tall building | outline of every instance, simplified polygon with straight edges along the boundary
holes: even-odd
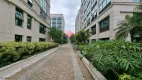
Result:
[[[80,10],[79,9],[77,16],[76,15],[75,27],[75,32],[76,34],[79,30],[80,32],[80,26],[81,28],[80,24],[81,20],[80,22],[80,12],[79,14]]]
[[[87,31],[91,32],[92,36],[91,34],[90,40],[94,41],[95,40],[110,40],[115,39],[115,35],[116,31],[114,30],[117,28],[117,24],[121,21],[124,20],[126,15],[133,15],[133,13],[135,6],[139,4],[140,0],[81,0],[81,5],[80,9],[78,13],[79,16],[83,16],[83,18],[82,19],[76,18],[78,23],[80,23],[80,25],[78,26],[76,26],[76,30],[77,28],[76,32],[78,32],[78,30],[85,29]],[[78,29],[77,27],[81,28],[82,29]],[[82,11],[84,12],[81,12]],[[81,13],[83,14],[80,14]]]
[[[29,41],[46,41],[50,40],[48,34],[48,30],[50,27],[50,0],[0,0],[0,41],[20,41],[24,42]]]
[[[51,14],[51,27],[54,27],[60,30],[64,31],[65,27],[65,22],[63,14]]]

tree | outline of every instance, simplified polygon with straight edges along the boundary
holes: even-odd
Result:
[[[64,32],[54,27],[52,27],[51,29],[50,27],[48,34],[51,36],[54,41],[54,42],[59,43],[65,43],[67,40],[67,36],[66,38],[64,33],[62,33]]]
[[[125,17],[125,20],[119,22],[118,24],[118,28],[114,30],[118,30],[116,34],[116,39],[126,39],[124,38],[129,37],[130,39],[127,41],[131,41],[131,37],[130,31],[135,27],[131,25],[133,24],[131,23],[132,21],[132,17],[128,15]]]
[[[139,5],[136,6],[134,10],[136,12],[142,12],[142,0],[141,0]]]
[[[75,35],[74,37],[76,45],[77,44],[86,44],[88,41],[90,36],[88,31],[81,30],[81,31],[76,34]]]
[[[142,2],[140,5],[136,6],[136,8],[134,10],[133,16],[126,15],[125,20],[119,22],[118,24],[118,28],[114,30],[117,30],[116,37],[116,39],[126,39],[127,37],[127,41],[135,41],[140,42],[142,38],[142,11],[141,13],[142,9]]]

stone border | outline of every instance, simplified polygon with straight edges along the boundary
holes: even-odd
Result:
[[[52,53],[56,51],[60,48],[60,46],[55,48],[54,48],[47,51],[41,53],[28,58],[14,63],[4,67],[0,68],[0,80],[6,80],[4,79],[10,77],[18,72],[19,72],[24,69],[35,63],[40,60]]]
[[[79,66],[78,62],[76,58],[75,53],[73,49],[73,47],[70,43],[71,51],[72,58],[73,66],[74,76],[74,80],[84,80],[83,74]]]
[[[77,52],[82,59],[83,62],[88,69],[91,74],[95,80],[108,80],[98,71],[97,70],[85,57],[84,58],[82,54],[80,54],[80,51],[77,51]]]

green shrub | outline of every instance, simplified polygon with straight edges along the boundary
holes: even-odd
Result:
[[[53,42],[1,42],[0,45],[0,68],[1,66],[1,65],[6,64],[7,66],[7,63],[11,63],[19,60],[26,56],[27,57],[29,57],[37,53],[45,51],[52,48],[57,47],[57,44]]]
[[[136,77],[134,76],[138,73],[141,73],[142,69],[142,49],[141,44],[133,43],[121,41],[97,41],[93,43],[91,44],[93,45],[80,46],[84,48],[81,48],[84,56],[91,62],[93,63],[93,64],[99,71],[104,73],[105,74],[109,72],[109,71],[113,71],[117,77],[122,77],[124,73],[131,76]]]

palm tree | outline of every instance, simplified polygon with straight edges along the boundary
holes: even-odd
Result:
[[[76,34],[75,35],[75,40],[77,44],[86,44],[90,36],[88,31],[82,30]]]
[[[141,37],[142,39],[142,3],[141,3],[134,9],[134,13],[133,16],[131,16],[127,15],[125,18],[125,20],[119,22],[118,24],[118,28],[114,30],[117,30],[116,37],[116,39],[126,39],[128,41],[135,41],[133,40],[140,41],[136,39]]]
[[[142,12],[142,0],[141,0],[139,5],[136,6],[134,10],[136,12]]]
[[[131,41],[131,36],[130,32],[134,27],[131,22],[132,22],[132,17],[128,15],[126,15],[125,20],[119,22],[118,24],[118,28],[114,30],[117,30],[116,37],[116,39],[121,39],[130,38],[128,39],[127,40],[127,41]]]

